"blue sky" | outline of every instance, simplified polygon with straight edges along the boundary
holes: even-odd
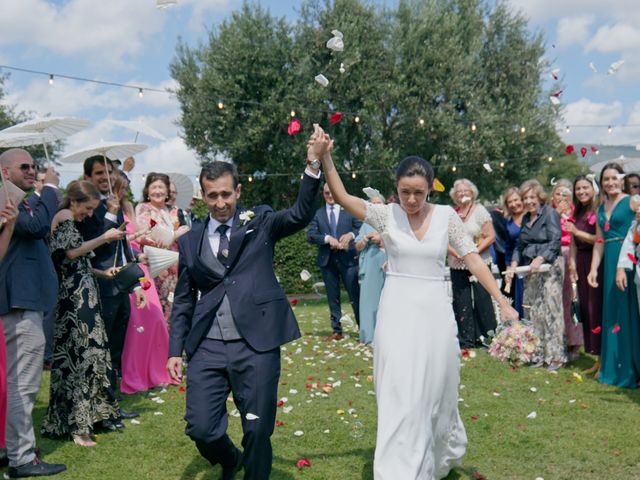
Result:
[[[241,5],[241,0],[177,0],[177,5],[163,10],[156,8],[156,0],[0,0],[0,64],[161,89],[173,85],[168,70],[178,35],[192,45],[205,38],[207,29],[220,22]],[[561,99],[562,118],[558,123],[558,130],[565,141],[577,144],[640,144],[640,127],[622,126],[640,124],[640,29],[640,7],[635,0],[614,0],[607,2],[592,0],[507,0],[512,7],[521,11],[530,19],[530,30],[543,32],[547,46],[546,58],[558,69],[563,88]],[[132,175],[134,193],[141,190],[143,174],[153,170],[169,172],[178,171],[196,176],[198,170],[197,161],[179,137],[179,128],[175,123],[179,113],[177,101],[168,94],[148,92],[140,99],[136,91],[77,82],[58,78],[49,86],[47,77],[3,70],[11,75],[5,86],[7,103],[38,115],[69,115],[89,118],[93,123],[88,129],[68,139],[66,152],[103,140],[132,141],[135,134],[109,124],[106,120],[141,120],[167,136],[166,142],[142,136],[138,139],[151,147],[137,158],[138,164]],[[276,15],[295,19],[298,2],[264,0],[260,3]],[[80,171],[80,165],[64,165],[63,179],[74,178]],[[607,75],[608,66],[619,59],[625,62],[615,75]],[[588,66],[594,63],[599,73],[594,73]],[[570,133],[565,132],[564,125],[571,125]],[[601,125],[597,127],[582,127],[578,125]]]

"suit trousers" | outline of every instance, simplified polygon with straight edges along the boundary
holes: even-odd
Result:
[[[3,316],[2,323],[6,343],[7,363],[7,414],[6,437],[7,452],[10,466],[15,467],[31,462],[35,457],[36,440],[33,427],[32,412],[41,383],[45,341],[43,330],[43,312],[15,309]]]
[[[360,288],[358,280],[358,265],[348,266],[340,261],[337,253],[331,253],[327,265],[321,268],[324,283],[330,309],[331,323],[332,329],[334,333],[342,333],[342,327],[340,321],[342,315],[340,293],[340,279],[342,279],[347,291],[355,316],[357,325],[359,325],[359,308]]]
[[[491,296],[479,282],[470,280],[471,272],[467,270],[450,269],[453,298],[453,308],[458,328],[458,337],[461,348],[470,348],[483,346],[479,336],[488,337],[488,332],[495,329],[497,325],[496,316]]]
[[[224,467],[232,467],[236,459],[236,448],[226,433],[228,424],[227,415],[227,399],[230,391],[241,416],[243,437],[245,480],[268,479],[271,471],[272,459],[272,448],[270,440],[274,427],[277,405],[277,392],[280,373],[280,348],[264,352],[256,352],[243,339],[228,341],[205,338],[189,361],[187,369],[186,418],[187,423],[186,434],[194,440],[199,451],[212,465],[219,463]]]
[[[128,293],[120,293],[115,296],[101,296],[102,311],[112,363],[111,382],[113,391],[111,391],[112,395],[117,399],[117,380],[121,372],[121,362],[124,346],[127,328],[130,315],[130,299]]]
[[[45,346],[44,359],[44,363],[52,364],[53,360],[53,353],[54,331],[54,326],[56,315],[56,305],[48,311],[44,313],[43,328],[46,342]]]

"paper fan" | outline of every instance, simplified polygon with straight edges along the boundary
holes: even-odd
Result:
[[[144,248],[144,252],[147,256],[150,275],[153,277],[157,277],[161,272],[178,263],[179,253],[175,251],[148,246]]]
[[[150,229],[150,236],[157,244],[162,245],[171,245],[174,240],[174,233],[172,229],[159,224],[157,224]]]

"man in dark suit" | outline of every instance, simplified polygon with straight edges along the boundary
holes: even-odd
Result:
[[[335,203],[328,186],[324,184],[323,193],[326,204],[317,211],[308,229],[308,242],[318,245],[317,264],[321,270],[330,309],[332,332],[329,340],[339,340],[343,338],[341,321],[340,278],[347,290],[356,319],[359,326],[359,302],[360,290],[358,280],[358,254],[355,248],[354,240],[359,232],[362,222]]]
[[[6,439],[10,478],[54,475],[67,469],[65,465],[41,462],[34,453],[36,445],[31,413],[40,387],[45,343],[43,328],[44,312],[51,310],[56,303],[58,282],[56,273],[44,238],[48,235],[58,204],[57,190],[58,177],[51,167],[45,174],[43,189],[38,201],[30,205],[24,200],[18,207],[18,214],[13,235],[6,256],[0,263],[0,313],[6,345],[7,359],[7,412]],[[0,166],[6,179],[25,191],[33,189],[36,172],[31,154],[21,149],[11,149],[0,155]]]
[[[113,171],[110,160],[105,164],[104,156],[98,155],[85,159],[83,167],[85,180],[93,183],[100,192],[102,199],[92,216],[75,224],[85,241],[95,239],[111,228],[117,228],[124,224],[124,216],[117,197],[109,194],[109,177]],[[110,394],[117,399],[117,381],[121,371],[121,360],[130,312],[129,292],[119,292],[112,280],[98,277],[102,311],[112,363]],[[93,267],[100,270],[108,270],[113,267],[120,267],[136,259],[126,239],[107,243],[93,250],[95,255],[91,260]],[[140,285],[135,285],[136,305],[141,309],[146,303],[146,297]],[[135,418],[139,414],[120,410],[122,418]],[[124,425],[116,421],[116,428]]]
[[[277,241],[304,228],[311,219],[319,186],[319,161],[309,162],[319,159],[329,145],[320,127],[316,127],[315,142],[309,146],[308,163],[296,202],[291,208],[275,212],[268,206],[262,205],[251,211],[239,211],[237,204],[241,191],[236,168],[232,163],[218,161],[205,166],[200,175],[203,197],[211,213],[205,223],[195,224],[190,232],[179,239],[179,275],[172,312],[168,369],[173,379],[182,379],[182,355],[184,350],[188,359],[187,378],[186,433],[194,440],[201,455],[213,465],[221,463],[224,480],[234,479],[237,471],[244,465],[246,480],[269,479],[273,455],[270,439],[274,427],[280,366],[280,345],[300,337],[298,325],[286,297],[277,280],[273,267],[274,246]],[[242,418],[244,455],[233,443],[226,433],[227,425],[226,401],[230,390]]]

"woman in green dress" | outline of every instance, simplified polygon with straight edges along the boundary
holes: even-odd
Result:
[[[596,238],[588,281],[593,288],[598,288],[598,278],[597,271],[602,259],[604,259],[603,298],[601,365],[598,378],[601,383],[622,387],[636,388],[640,375],[640,319],[635,288],[628,288],[633,282],[633,273],[622,270],[621,277],[616,279],[618,260],[623,241],[635,217],[635,210],[638,206],[630,197],[622,192],[623,169],[619,164],[611,162],[601,170],[600,179],[605,198],[604,203],[599,207]]]

